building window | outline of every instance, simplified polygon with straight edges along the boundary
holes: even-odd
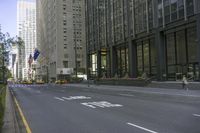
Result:
[[[157,65],[157,59],[156,52],[156,48],[155,44],[154,39],[150,39],[150,66],[151,64],[150,76],[155,76],[157,74],[157,70],[156,69],[157,67],[156,68]]]
[[[177,0],[171,0],[171,21],[173,21],[177,19]]]
[[[185,65],[187,61],[186,58],[186,43],[184,37],[185,39],[185,31],[183,30],[181,31],[176,32],[176,48],[177,52],[176,50],[177,56],[177,64],[184,65]]]
[[[166,24],[170,22],[170,4],[169,0],[164,0],[164,8],[165,22]]]
[[[168,65],[174,65],[176,63],[175,56],[175,40],[174,33],[170,33],[172,34],[168,34],[166,37],[167,47],[167,61]]]
[[[63,61],[63,66],[64,68],[68,68],[68,61]]]
[[[162,0],[158,0],[158,20],[159,26],[163,25],[163,15],[162,4]]]
[[[91,76],[97,76],[97,55],[96,54],[92,54],[90,60],[91,58],[91,67],[90,72]]]
[[[184,18],[184,0],[178,0],[178,17],[180,18]]]
[[[121,77],[125,76],[126,73],[128,73],[128,55],[127,57],[128,53],[128,49],[125,47],[119,47],[121,48],[117,48],[117,65],[118,63],[117,72],[118,76]]]
[[[190,16],[194,14],[194,1],[192,0],[186,0],[186,6],[187,12],[187,16]]]
[[[64,58],[68,58],[68,54],[64,54]]]
[[[188,43],[187,41],[188,45],[188,59],[190,63],[198,62],[197,61],[197,48],[198,50],[197,41],[197,33],[196,28],[189,28],[187,31],[187,39]]]
[[[81,61],[77,61],[77,67],[80,68],[81,66]]]

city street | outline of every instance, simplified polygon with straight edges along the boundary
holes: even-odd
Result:
[[[173,97],[165,97],[152,95],[147,93],[142,95],[128,90],[129,89],[123,90],[123,88],[117,87],[119,89],[108,89],[104,86],[98,86],[98,88],[92,87],[82,87],[67,85],[24,85],[14,84],[9,87],[11,91],[14,94],[33,133],[200,133],[200,100],[196,98],[187,98],[185,99]]]

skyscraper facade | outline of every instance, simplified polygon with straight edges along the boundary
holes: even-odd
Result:
[[[37,68],[38,72],[38,77],[44,80],[50,80],[54,81],[58,79],[64,79],[68,78],[68,76],[77,72],[84,73],[86,67],[86,63],[85,58],[86,60],[85,35],[85,18],[84,1],[80,0],[37,0],[37,39],[38,47],[41,53],[38,60],[40,64]]]
[[[147,73],[149,77],[159,80],[178,80],[184,75],[193,80],[199,80],[200,60],[200,16],[199,14],[200,0],[107,0],[86,0],[86,30],[87,58],[88,74],[92,77],[96,77],[100,78],[104,76],[109,77],[117,76],[120,78],[127,77],[127,75],[132,78],[140,77],[143,73]]]
[[[17,30],[18,36],[22,38],[24,42],[24,45],[22,49],[19,49],[18,53],[18,79],[23,80],[29,80],[32,73],[32,70],[28,62],[30,55],[32,55],[34,50],[36,47],[36,1],[34,0],[18,0],[17,3]]]

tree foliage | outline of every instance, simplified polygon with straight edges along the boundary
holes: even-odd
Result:
[[[7,68],[6,70],[7,65],[5,65],[9,63],[9,55],[12,45],[14,45],[14,44],[18,47],[19,51],[20,54],[21,52],[21,50],[24,46],[24,42],[21,37],[12,37],[8,34],[10,33],[4,33],[0,32],[0,73],[2,73],[2,77],[1,77],[5,83],[6,78],[5,80],[5,74],[7,71],[6,72]]]

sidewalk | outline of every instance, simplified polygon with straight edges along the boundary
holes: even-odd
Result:
[[[125,86],[117,86],[99,85],[88,85],[90,86],[89,88],[91,88],[101,90],[106,90],[119,91],[120,93],[123,92],[142,94],[146,94],[166,96],[175,97],[196,98],[200,99],[200,90],[190,90],[176,89],[158,88],[147,87],[143,87]],[[87,84],[67,84],[66,86],[86,88],[88,88],[88,86]]]
[[[17,119],[16,112],[14,107],[14,103],[13,103],[11,95],[7,87],[6,92],[6,101],[4,117],[4,123],[2,131],[2,133],[20,133],[20,132]]]

